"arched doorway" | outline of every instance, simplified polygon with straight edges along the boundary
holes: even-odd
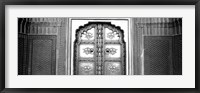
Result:
[[[124,38],[124,34],[123,30],[119,27],[114,25],[109,22],[90,22],[82,26],[80,26],[76,31],[76,38],[74,42],[74,74],[77,75],[125,75],[126,71],[125,66],[126,50]]]

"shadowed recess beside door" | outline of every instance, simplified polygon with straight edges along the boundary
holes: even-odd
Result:
[[[68,18],[18,18],[18,64],[18,74],[21,75],[28,75],[26,74],[33,75],[31,74],[38,75],[50,75],[61,74],[61,75],[65,74],[65,70],[66,50],[65,52],[66,46],[66,34],[68,26]]]

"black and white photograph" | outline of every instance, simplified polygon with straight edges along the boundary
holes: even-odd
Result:
[[[5,65],[5,88],[39,88],[52,89],[57,88],[61,89],[78,88],[112,88],[116,89],[127,88],[123,90],[129,91],[126,89],[149,88],[175,88],[196,88],[196,75],[198,75],[196,55],[197,30],[196,17],[196,5],[7,5],[5,12]]]
[[[182,17],[18,17],[18,75],[90,75],[88,76],[95,75],[182,75]]]

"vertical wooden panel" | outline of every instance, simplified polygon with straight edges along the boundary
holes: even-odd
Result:
[[[53,75],[57,73],[55,73],[56,63],[55,65],[56,61],[56,36],[39,36],[35,35],[37,36],[29,36],[29,74],[34,75]]]
[[[27,58],[27,36],[25,32],[25,27],[26,29],[25,24],[26,24],[24,19],[20,18],[18,20],[18,75],[23,75],[28,74],[27,69],[28,69]]]
[[[58,67],[57,71],[57,75],[62,75],[69,74],[65,72],[68,72],[68,69],[66,69],[67,65],[66,63],[71,62],[66,60],[67,59],[69,59],[67,57],[71,57],[69,56],[66,57],[66,53],[66,49],[69,49],[66,47],[66,40],[67,40],[70,38],[66,36],[66,32],[68,32],[68,19],[66,18],[64,19],[63,17],[62,19],[58,19],[60,22],[61,20],[60,27],[58,29],[58,38],[57,38],[59,42],[57,42],[58,52],[59,50],[58,57],[58,61],[57,66],[58,64],[57,69]],[[68,51],[70,50],[67,50],[67,52]]]
[[[171,66],[172,66],[172,37],[158,36],[145,36],[144,39],[144,69],[144,74],[147,75],[168,75],[173,74],[172,72],[173,70]]]
[[[173,74],[176,75],[182,75],[182,35],[178,35],[174,36],[174,57],[173,60],[174,58],[173,63]]]
[[[25,39],[23,35],[18,35],[19,39],[18,37],[18,75],[23,75],[23,72],[24,68],[23,70],[24,57],[25,57],[24,52],[25,52],[24,47],[25,43]]]
[[[51,40],[33,40],[33,46],[32,61],[32,75],[50,75],[52,74],[51,70],[52,70],[51,64],[52,66],[51,62],[52,64],[51,59],[51,52],[52,54],[51,50],[52,42]]]
[[[146,19],[140,18],[133,18],[132,20],[132,24],[134,28],[133,29],[133,35],[130,37],[133,37],[133,40],[130,40],[134,43],[130,46],[133,46],[133,55],[132,53],[133,58],[132,62],[131,62],[133,66],[131,66],[132,68],[131,67],[133,73],[132,74],[138,75],[142,74],[142,60],[141,58],[142,50],[141,46],[142,48],[141,44],[142,46],[142,34],[145,29],[140,27],[142,22],[146,21]]]

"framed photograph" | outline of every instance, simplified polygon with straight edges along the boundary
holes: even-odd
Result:
[[[138,93],[149,92],[163,92],[169,93],[173,92],[188,93],[199,92],[199,65],[198,61],[199,45],[199,27],[200,17],[199,19],[200,4],[200,0],[165,0],[161,1],[155,0],[135,0],[131,1],[107,0],[57,0],[52,0],[48,1],[44,0],[38,1],[11,0],[7,1],[1,1],[1,12],[0,31],[1,39],[0,84],[1,93],[31,93],[38,92],[42,93],[85,92],[134,92]]]

